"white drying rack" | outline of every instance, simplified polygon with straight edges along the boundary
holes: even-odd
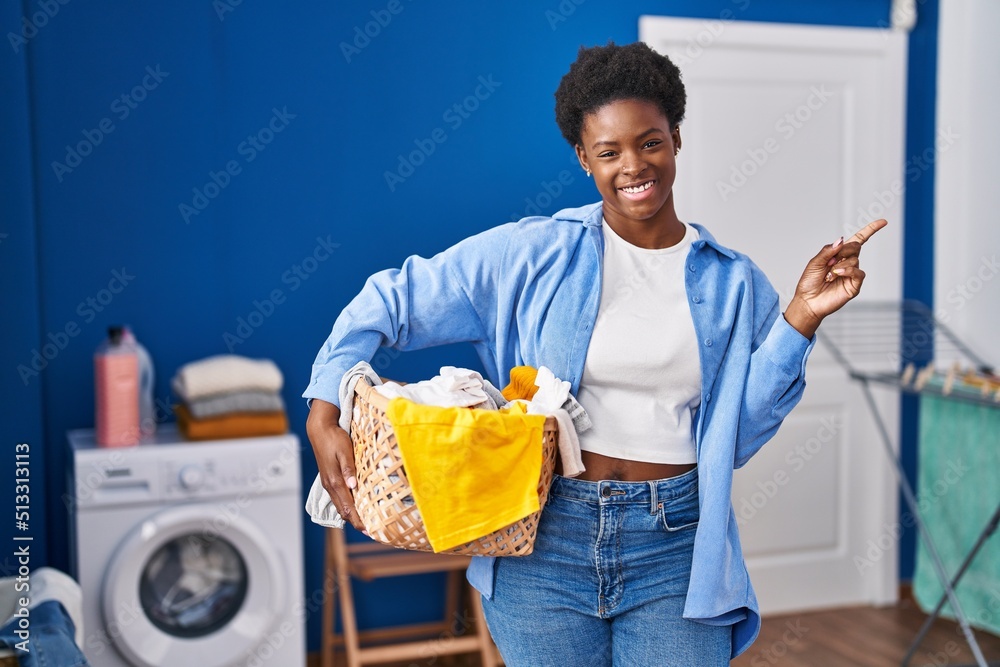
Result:
[[[984,542],[995,532],[1000,521],[1000,504],[954,576],[949,577],[938,551],[919,510],[916,496],[893,446],[889,433],[872,394],[871,384],[879,384],[905,393],[941,396],[954,400],[1000,408],[998,396],[950,379],[932,375],[935,361],[949,367],[961,366],[992,373],[991,365],[978,356],[941,322],[927,306],[917,301],[906,300],[891,302],[853,302],[823,324],[818,336],[852,378],[860,384],[887,453],[894,466],[899,485],[944,590],[942,597],[911,645],[901,664],[906,667],[946,603],[950,603],[978,667],[998,666],[1000,662],[986,662],[954,590]]]

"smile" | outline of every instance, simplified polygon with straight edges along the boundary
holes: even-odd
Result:
[[[637,194],[646,190],[652,187],[655,181],[649,181],[638,186],[624,187],[620,189],[626,193],[633,194]]]
[[[623,197],[632,201],[641,201],[653,196],[653,189],[657,182],[654,178],[645,182],[618,188]]]

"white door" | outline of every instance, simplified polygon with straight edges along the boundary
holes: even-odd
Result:
[[[885,217],[891,224],[866,246],[861,258],[868,277],[861,300],[893,300],[901,295],[901,277],[905,35],[882,30],[644,17],[640,18],[640,39],[675,60],[681,70],[689,98],[676,179],[677,209],[683,219],[705,224],[721,243],[746,253],[763,268],[787,305],[805,263],[824,244],[849,235],[874,218]],[[775,437],[735,478],[733,497],[749,569],[763,612],[770,613],[848,604],[893,602],[897,594],[897,496],[893,473],[859,389],[819,343],[809,359],[806,394]],[[880,391],[881,411],[896,439],[898,397]]]

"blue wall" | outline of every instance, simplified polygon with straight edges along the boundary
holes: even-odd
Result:
[[[910,34],[907,81],[906,188],[904,203],[905,222],[903,268],[903,297],[923,302],[934,309],[934,204],[936,116],[938,19],[939,13],[938,2],[920,4],[918,23]],[[900,457],[910,483],[916,488],[918,467],[917,444],[919,433],[919,397],[903,394],[900,417]],[[906,519],[900,541],[899,563],[901,580],[912,580],[915,565],[917,533],[900,492],[899,502],[901,513]]]
[[[24,384],[15,370],[16,358],[24,356],[42,337],[35,196],[28,89],[27,56],[23,48],[16,52],[12,48],[0,57],[0,212],[0,314],[0,349],[3,355],[3,372],[0,376],[0,433],[2,437],[0,470],[5,483],[0,483],[0,507],[6,513],[0,529],[4,545],[0,557],[0,577],[13,576],[21,565],[14,556],[15,549],[27,545],[30,552],[29,567],[44,565],[47,557],[46,487],[46,464],[49,457],[46,446],[41,383]],[[15,477],[15,450],[24,451],[16,445],[28,445],[28,531],[16,530],[14,525],[15,497]],[[17,26],[21,16],[20,4],[5,0],[0,3],[0,27]],[[33,538],[31,542],[13,543],[12,534]]]
[[[178,2],[167,3],[66,3],[15,54],[13,47],[0,58],[0,138],[3,142],[0,263],[4,283],[4,442],[29,439],[35,448],[34,510],[42,511],[42,490],[51,499],[38,554],[54,566],[67,568],[64,432],[93,424],[92,353],[110,323],[129,323],[155,358],[158,398],[169,400],[168,379],[182,363],[225,351],[274,359],[285,372],[290,421],[304,444],[302,475],[307,484],[316,473],[303,428],[307,410],[298,396],[307,384],[311,362],[340,310],[372,271],[398,264],[409,254],[431,254],[472,233],[522,215],[534,204],[547,212],[597,199],[552,120],[552,93],[581,44],[635,41],[641,13],[717,18],[727,9],[738,19],[866,26],[886,25],[890,1],[723,0],[632,3],[626,11],[610,0],[493,3],[488,5],[410,0],[339,3]],[[444,363],[477,364],[471,350],[464,347],[403,355],[381,372],[406,380],[428,376]],[[16,369],[67,327],[75,332],[37,375],[22,381]],[[306,521],[307,592],[321,585],[322,532]],[[41,3],[0,0],[3,34],[21,31],[20,17],[43,11]],[[933,74],[911,81],[910,107],[933,108]],[[432,599],[432,582],[407,591],[410,599]],[[326,261],[312,261],[318,246],[338,244]],[[400,168],[400,158],[422,148],[413,169]],[[310,618],[310,648],[317,647],[317,613]],[[239,327],[257,309],[259,327]],[[365,618],[389,621],[374,605]],[[934,51],[934,37],[914,47]],[[467,112],[447,111],[466,102]]]

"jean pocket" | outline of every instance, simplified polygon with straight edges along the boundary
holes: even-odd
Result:
[[[674,532],[696,527],[699,521],[699,505],[697,489],[686,496],[659,503],[659,517],[661,525],[667,532]]]

